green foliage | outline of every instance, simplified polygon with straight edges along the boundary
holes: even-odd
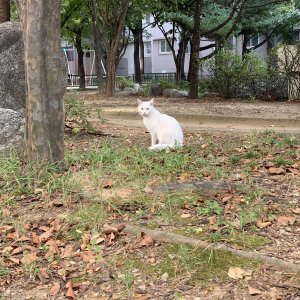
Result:
[[[205,207],[201,207],[197,209],[198,213],[201,215],[209,215],[213,214],[220,215],[222,213],[223,209],[217,201],[213,200],[209,200],[205,201]]]
[[[176,88],[176,85],[174,83],[167,81],[159,81],[159,83],[162,89],[172,89]]]
[[[95,132],[96,130],[92,123],[89,120],[93,112],[95,111],[103,124],[104,120],[99,109],[94,109],[85,105],[84,102],[76,97],[76,94],[69,94],[65,99],[65,112],[66,116],[65,118],[67,126],[72,128],[72,133],[76,134],[82,130],[85,130],[89,132]]]
[[[120,77],[116,77],[116,85],[119,89],[123,91],[126,87],[132,87],[134,86],[133,82],[126,78],[127,77],[121,76]]]
[[[207,63],[208,68],[213,75],[213,76],[210,82],[210,87],[212,90],[217,92],[222,96],[226,98],[230,98],[238,96],[248,96],[246,97],[256,96],[256,91],[260,86],[262,81],[265,81],[268,77],[268,70],[266,62],[252,54],[248,54],[243,58],[234,54],[230,51],[222,50],[212,59],[210,59]]]

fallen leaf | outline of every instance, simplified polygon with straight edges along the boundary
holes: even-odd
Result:
[[[59,253],[59,249],[56,241],[54,240],[51,240],[47,241],[46,245],[49,246],[48,250],[45,256],[48,257],[50,257],[54,256],[54,255]]]
[[[143,247],[144,246],[149,246],[154,244],[154,241],[152,237],[148,235],[144,232],[141,232],[141,241],[139,242],[139,246]]]
[[[108,189],[112,187],[113,185],[113,181],[112,180],[108,180],[104,182],[102,187],[105,189]]]
[[[261,229],[265,228],[271,225],[273,223],[268,221],[266,222],[264,222],[260,220],[256,223],[256,226]]]
[[[39,272],[39,273],[43,278],[50,279],[50,277],[48,273],[47,272],[46,268],[41,268]]]
[[[36,261],[38,258],[36,254],[37,253],[26,253],[21,260],[22,264],[27,265],[29,265]]]
[[[185,219],[186,218],[190,218],[191,216],[191,214],[189,213],[183,213],[180,217]]]
[[[11,214],[10,210],[6,208],[3,208],[2,211],[2,215],[5,217],[9,217]]]
[[[58,294],[60,290],[60,285],[57,281],[57,283],[55,283],[49,291],[48,294],[52,296],[54,296]]]
[[[249,294],[252,295],[256,295],[261,294],[261,290],[258,289],[254,287],[249,285],[248,288]]]
[[[83,260],[84,261],[88,263],[94,263],[96,261],[96,257],[94,253],[90,251],[85,251],[85,252],[80,254]]]
[[[53,232],[53,228],[51,228],[51,229],[47,231],[39,236],[39,240],[42,242],[46,241],[52,236]]]
[[[44,192],[44,189],[38,188],[37,187],[34,191],[34,194],[39,194]]]
[[[276,168],[277,167],[270,167],[268,171],[270,173],[268,174],[275,175],[279,175],[284,174],[286,173],[284,169],[280,167]]]
[[[20,259],[16,257],[9,257],[9,260],[16,264],[20,264]]]
[[[244,277],[245,273],[245,272],[242,268],[238,267],[230,267],[228,272],[228,276],[233,279],[242,279]]]
[[[279,216],[277,219],[277,225],[282,226],[293,225],[295,223],[296,219],[295,217],[291,216]]]
[[[118,233],[126,226],[123,224],[114,224],[112,225],[104,224],[102,229],[103,233],[107,234],[114,233]]]
[[[292,209],[292,212],[296,214],[300,214],[300,207],[294,209]]]
[[[23,252],[23,248],[22,247],[18,247],[14,249],[11,253],[11,255],[16,255],[22,252]]]
[[[147,186],[144,188],[144,192],[147,194],[153,194],[153,191],[151,187],[149,186]]]
[[[4,225],[5,226],[0,226],[0,232],[7,232],[11,230],[12,229],[14,228],[12,226]]]
[[[72,245],[68,245],[63,249],[62,250],[61,258],[69,258],[73,256],[74,254],[74,249]]]

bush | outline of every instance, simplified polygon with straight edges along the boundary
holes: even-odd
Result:
[[[119,76],[121,77],[116,77],[116,85],[119,89],[123,91],[126,87],[132,87],[135,85],[130,80],[123,76]]]
[[[65,99],[65,118],[66,126],[71,129],[73,133],[77,133],[82,130],[86,130],[88,132],[96,132],[96,130],[92,123],[89,120],[93,111],[91,107],[86,106],[83,101],[77,98],[75,94],[69,94]],[[104,122],[100,109],[93,110],[98,114],[98,116],[102,123]]]
[[[166,89],[173,89],[177,88],[175,84],[171,82],[165,81],[159,81],[159,83],[161,87],[163,90]]]
[[[218,93],[225,98],[240,97],[255,97],[259,94],[262,94],[266,88],[266,83],[269,77],[268,68],[266,61],[259,58],[251,53],[247,55],[243,58],[229,51],[224,50],[216,54],[214,58],[209,60],[206,64],[210,72],[213,76],[210,82],[210,89]]]

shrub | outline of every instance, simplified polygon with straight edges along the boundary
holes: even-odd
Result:
[[[94,110],[90,107],[84,104],[84,102],[76,97],[76,94],[73,93],[66,96],[65,99],[65,118],[66,126],[71,129],[74,134],[82,130],[85,130],[89,132],[96,132],[96,130],[92,123],[89,120],[93,111],[95,111],[98,115],[98,116],[102,123],[104,122],[100,109],[96,109]]]
[[[132,87],[134,86],[132,81],[131,81],[125,77],[123,76],[119,76],[121,77],[116,77],[116,85],[119,89],[123,91],[126,87]]]
[[[210,82],[210,88],[226,98],[239,97],[243,96],[250,97],[254,97],[261,93],[261,90],[265,90],[265,83],[268,78],[268,67],[266,61],[259,58],[251,53],[247,55],[243,58],[229,51],[224,50],[217,53],[213,59],[208,60],[207,65],[210,72],[213,76]]]
[[[165,81],[159,81],[159,83],[162,89],[173,89],[177,88],[175,84],[171,82]]]

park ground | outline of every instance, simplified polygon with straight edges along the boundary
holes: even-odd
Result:
[[[239,299],[300,299],[299,251],[300,217],[300,137],[300,103],[284,102],[269,102],[211,99],[197,100],[155,99],[160,110],[176,117],[184,127],[185,145],[182,149],[158,152],[147,151],[150,139],[136,111],[136,98],[103,98],[93,92],[68,94],[81,99],[93,109],[101,108],[100,119],[92,113],[92,121],[99,132],[89,133],[66,130],[66,167],[63,171],[51,170],[51,166],[33,166],[23,169],[17,156],[13,154],[0,159],[0,208],[1,212],[0,231],[0,299],[89,299],[94,300],[117,299]],[[220,245],[225,245],[234,250],[243,250],[248,256],[243,258],[231,252],[211,249]],[[190,246],[187,241],[194,238],[208,247]],[[275,259],[274,263],[267,259],[256,260],[256,254]],[[177,234],[172,241],[168,240],[169,233]],[[136,235],[132,226],[143,229]],[[154,230],[159,235],[154,235],[146,229]]]

